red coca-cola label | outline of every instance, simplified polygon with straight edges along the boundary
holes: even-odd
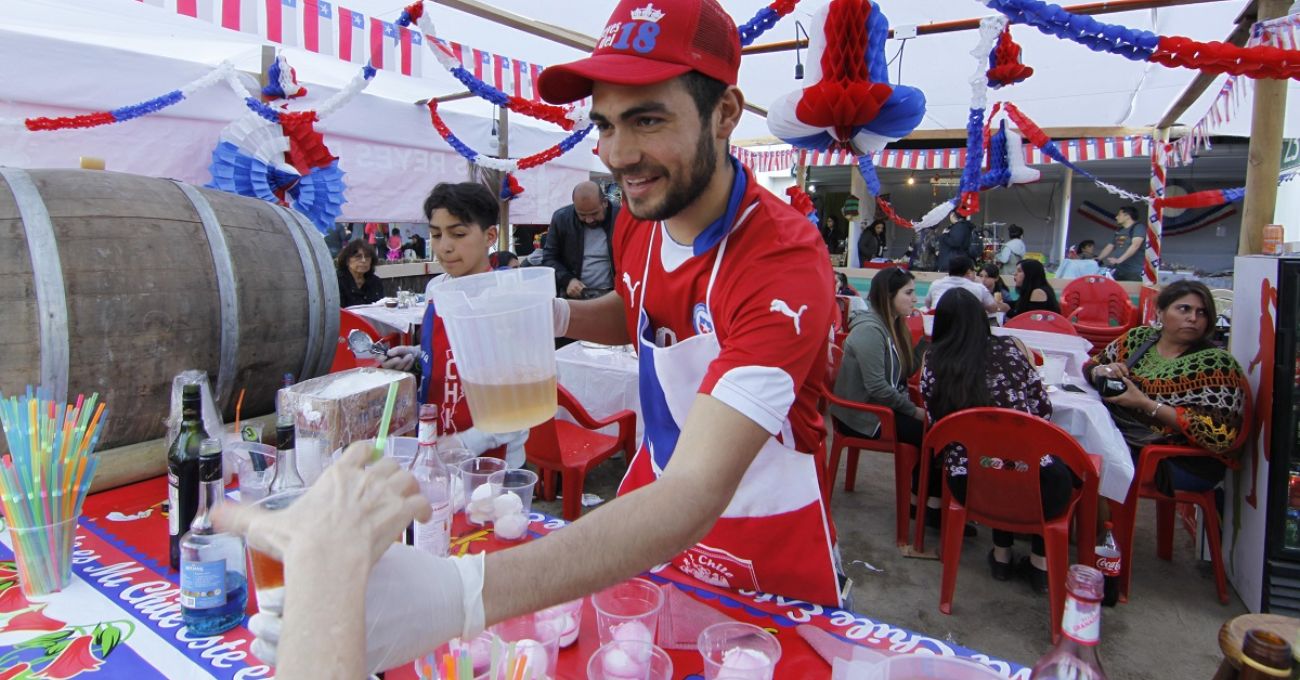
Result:
[[[1097,548],[1096,553],[1097,558],[1096,563],[1097,569],[1106,577],[1119,577],[1121,569],[1121,557],[1118,551],[1101,548]]]

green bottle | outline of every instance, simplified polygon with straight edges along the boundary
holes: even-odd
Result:
[[[204,428],[201,415],[202,398],[198,384],[183,385],[182,400],[182,421],[179,433],[167,453],[169,493],[169,529],[170,567],[179,571],[181,559],[181,538],[188,530],[198,510],[200,481],[199,474],[199,461],[201,444],[208,436]]]

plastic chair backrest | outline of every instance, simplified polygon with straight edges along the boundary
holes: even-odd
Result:
[[[906,317],[906,322],[913,341],[914,346],[920,342],[925,337],[924,328],[924,320],[923,315],[914,314]]]
[[[1156,319],[1156,300],[1160,292],[1158,288],[1145,284],[1140,288],[1139,299],[1139,303],[1136,313],[1136,317],[1134,321],[1134,325],[1152,325]]]
[[[345,346],[348,334],[353,330],[362,330],[369,336],[372,341],[378,341],[381,335],[374,326],[366,319],[356,314],[345,309],[340,309],[340,317],[339,336],[341,341]]]
[[[1075,317],[1076,321],[1083,323],[1105,325],[1114,320],[1121,326],[1131,323],[1132,307],[1127,291],[1119,283],[1106,277],[1092,275],[1074,279],[1066,286],[1061,296],[1062,313],[1068,317]]]
[[[1033,311],[1020,314],[1010,319],[1003,326],[1009,328],[1057,333],[1078,336],[1077,330],[1064,316],[1050,311]]]
[[[923,446],[930,456],[938,456],[948,444],[958,442],[967,447],[967,493],[964,505],[973,516],[997,523],[1000,528],[1027,533],[1044,523],[1039,475],[1040,460],[1049,453],[1072,469],[1085,484],[1084,492],[1097,484],[1097,475],[1087,454],[1073,437],[1051,422],[1017,410],[979,406],[951,414],[932,426],[925,435]]]
[[[531,428],[525,446],[528,457],[558,464],[562,462],[562,458],[555,416]],[[573,398],[564,388],[557,385],[557,397],[558,407],[571,410]]]
[[[851,297],[843,295],[836,295],[836,301],[839,312],[839,317],[837,323],[837,330],[841,330],[847,332],[848,328],[848,324],[851,307],[850,305]]]

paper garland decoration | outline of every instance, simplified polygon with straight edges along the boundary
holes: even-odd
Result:
[[[890,87],[883,47],[888,35],[888,20],[877,4],[868,0],[834,0],[817,11],[811,21],[808,63],[806,77],[809,85],[779,98],[769,110],[768,125],[774,135],[796,147],[812,150],[851,148],[858,154],[858,163],[869,190],[875,195],[881,191],[870,155],[913,131],[924,115],[925,98],[919,89],[906,86]]]
[[[323,102],[314,110],[291,111],[274,108],[250,96],[243,96],[249,112],[222,130],[210,167],[212,180],[207,186],[232,193],[290,206],[307,217],[322,234],[329,233],[342,212],[346,187],[337,157],[330,153],[314,123],[340,108],[365,89],[376,73],[368,64],[340,91]],[[284,73],[294,73],[282,56],[276,59],[282,84]],[[237,94],[244,93],[242,86],[232,74],[226,80]]]
[[[748,46],[754,42],[758,37],[771,28],[783,17],[792,12],[799,0],[778,0],[765,7],[760,9],[753,18],[738,27],[741,45]]]
[[[519,184],[513,173],[506,173],[503,178],[499,198],[504,201],[511,201],[524,192],[524,188]]]
[[[785,192],[789,198],[791,206],[801,214],[808,218],[811,223],[815,226],[819,226],[819,218],[813,202],[811,198],[800,186],[796,184],[787,188]]]
[[[179,103],[194,93],[232,77],[235,72],[233,64],[223,61],[214,71],[175,90],[143,102],[110,110],[64,117],[37,117],[22,119],[0,119],[0,129],[21,129],[33,132],[88,128],[119,123],[152,114]]]
[[[428,104],[432,124],[441,137],[458,153],[468,160],[484,168],[508,173],[540,166],[568,152],[582,140],[593,129],[590,125],[572,133],[559,143],[532,155],[520,158],[510,158],[504,159],[483,155],[469,147],[452,132],[438,112],[436,99],[431,99]]]
[[[298,83],[295,70],[289,66],[285,57],[279,54],[267,69],[267,84],[262,90],[263,97],[269,100],[278,99],[292,99],[307,95],[307,89]]]
[[[1062,7],[1037,0],[982,0],[986,5],[1003,14],[1015,23],[1026,23],[1044,33],[1081,44],[1094,50],[1118,55],[1136,61],[1148,61],[1170,67],[1188,68],[1211,74],[1227,73],[1255,78],[1291,79],[1300,77],[1300,50],[1286,50],[1264,45],[1241,47],[1219,42],[1203,42],[1180,36],[1162,36],[1146,31],[1100,22],[1088,16],[1070,13]]]
[[[989,69],[987,73],[988,86],[995,89],[1024,81],[1033,74],[1034,70],[1030,67],[1024,65],[1021,60],[1021,48],[1012,38],[1009,25],[1004,28],[999,36],[996,46],[989,57]]]

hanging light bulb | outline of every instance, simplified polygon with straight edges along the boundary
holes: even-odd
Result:
[[[802,30],[805,39],[811,40],[801,22],[795,21],[795,48],[796,62],[794,79],[801,80],[804,78],[804,68],[801,61],[801,51],[799,41],[799,35]]]
[[[910,175],[909,175],[906,181],[907,185],[914,185],[915,183],[915,177]]]
[[[494,142],[499,139],[498,121],[499,117],[499,107],[494,106],[494,111],[492,119],[492,124],[490,132],[490,137]]]

